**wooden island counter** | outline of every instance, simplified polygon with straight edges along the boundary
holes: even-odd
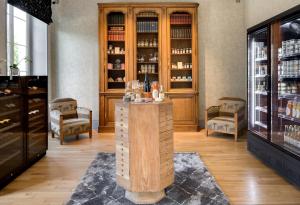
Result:
[[[139,103],[118,101],[115,106],[115,117],[116,121],[115,125],[116,147],[116,176],[118,185],[126,189],[126,197],[133,202],[137,204],[144,204],[155,203],[161,200],[165,195],[164,189],[174,182],[173,145],[173,106],[171,101],[167,99],[162,102]]]

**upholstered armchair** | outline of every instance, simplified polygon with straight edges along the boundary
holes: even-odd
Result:
[[[63,144],[65,136],[77,135],[76,136],[78,140],[79,134],[88,132],[91,139],[92,135],[92,111],[86,108],[77,107],[77,101],[71,98],[62,98],[53,100],[50,104],[50,117],[52,137],[59,136],[60,140],[60,144]]]
[[[245,100],[238,98],[225,97],[220,99],[219,100],[219,105],[217,106],[212,106],[207,109],[206,108],[205,116],[206,134],[207,136],[209,131],[213,131],[223,133],[232,134],[235,136],[235,140],[236,142],[240,131],[244,128],[245,124]]]

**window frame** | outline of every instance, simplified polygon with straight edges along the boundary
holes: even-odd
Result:
[[[24,57],[28,57],[30,60],[32,56],[32,47],[31,49],[32,41],[32,18],[29,14],[25,13],[26,15],[26,21],[25,19],[26,25],[26,45],[15,43],[14,32],[15,17],[21,20],[25,20],[14,15],[14,6],[7,4],[6,14],[7,22],[7,46],[9,46],[9,48],[7,48],[7,75],[10,75],[10,65],[16,62],[14,62],[14,51],[15,45],[24,46],[25,46],[26,50],[26,56]],[[25,72],[25,76],[30,74],[31,72],[31,63],[30,61],[25,63],[25,71],[21,71]]]

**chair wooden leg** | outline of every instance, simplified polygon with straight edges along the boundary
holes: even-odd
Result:
[[[89,118],[90,122],[90,127],[89,134],[89,138],[92,138],[92,112],[91,110],[89,114],[90,120]]]
[[[51,132],[52,138],[55,138],[55,133],[53,131]]]
[[[62,135],[60,135],[60,144],[63,145],[64,140],[64,136]]]
[[[90,129],[89,134],[89,138],[92,138],[92,129]]]
[[[206,129],[206,137],[208,137],[208,129]]]
[[[238,139],[238,131],[236,131],[234,135],[235,137],[235,141],[239,140]]]

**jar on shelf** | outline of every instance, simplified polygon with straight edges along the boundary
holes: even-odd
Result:
[[[286,111],[286,116],[292,117],[290,116],[292,116],[293,104],[293,103],[290,99],[287,104]]]

